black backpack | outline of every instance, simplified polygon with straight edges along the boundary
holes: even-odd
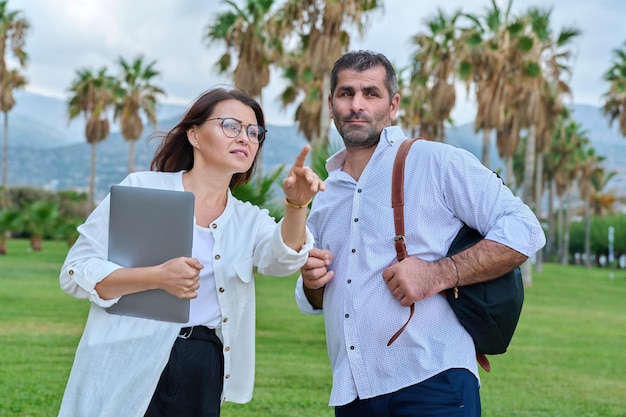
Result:
[[[517,267],[508,273],[493,280],[446,290],[444,295],[460,322],[472,337],[475,345],[478,363],[487,371],[491,369],[485,354],[501,354],[506,352],[519,320],[524,299],[524,289],[520,269]],[[399,261],[408,256],[404,239],[403,193],[404,189],[404,162],[411,145],[420,138],[412,138],[402,143],[395,159],[392,180],[392,206],[394,210],[394,221],[396,230],[395,245]],[[460,230],[449,248],[447,256],[455,254],[473,245],[485,237],[465,224]],[[406,323],[389,341],[388,346],[399,336],[413,316],[414,305],[411,305],[410,316]]]

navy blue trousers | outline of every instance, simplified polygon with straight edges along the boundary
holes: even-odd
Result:
[[[465,369],[449,369],[420,383],[389,394],[363,400],[358,399],[349,404],[335,408],[335,417],[474,417],[480,417],[481,410],[478,381],[472,373]]]

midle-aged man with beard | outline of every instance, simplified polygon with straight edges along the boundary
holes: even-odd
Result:
[[[330,401],[337,417],[355,417],[480,416],[479,378],[473,340],[457,319],[446,299],[439,294],[443,290],[496,278],[518,266],[546,244],[544,233],[533,212],[504,185],[497,175],[485,167],[469,152],[446,144],[423,140],[414,143],[407,157],[404,181],[404,216],[408,258],[397,263],[393,239],[395,235],[391,199],[392,167],[399,145],[407,139],[400,128],[391,125],[398,113],[400,98],[394,69],[385,56],[369,51],[352,51],[341,57],[332,69],[329,102],[330,115],[346,146],[327,161],[326,191],[315,197],[307,223],[315,238],[315,244],[296,287],[296,300],[303,313],[324,315],[328,350],[333,377]],[[464,223],[481,233],[486,239],[450,258],[446,256],[450,244]],[[394,342],[388,346],[389,339],[407,321],[408,307],[413,304],[415,308],[414,316]]]

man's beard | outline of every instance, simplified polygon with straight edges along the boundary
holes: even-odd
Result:
[[[348,148],[369,148],[377,145],[380,138],[381,130],[378,130],[376,126],[371,124],[366,126],[357,126],[346,124],[350,119],[344,121],[340,126],[336,126],[338,131],[343,139],[344,145]],[[367,122],[372,122],[368,118]]]

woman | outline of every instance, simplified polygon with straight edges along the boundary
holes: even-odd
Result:
[[[254,348],[255,314],[253,268],[264,274],[282,276],[295,272],[303,265],[312,246],[311,236],[305,226],[308,203],[325,185],[304,162],[310,146],[303,149],[283,184],[286,204],[284,218],[277,224],[266,211],[233,198],[230,189],[250,181],[266,134],[262,109],[256,101],[238,90],[212,89],[198,98],[175,127],[165,134],[151,164],[152,171],[130,174],[121,185],[189,191],[195,196],[195,220],[192,256],[173,259],[157,266],[141,268],[123,268],[107,260],[109,197],[104,200],[78,229],[81,235],[68,254],[60,274],[61,288],[73,297],[90,299],[91,306],[84,332],[78,347],[61,406],[60,416],[218,416],[222,401],[244,403],[251,399],[254,375]],[[124,295],[158,287],[177,297],[190,300],[190,320],[184,324],[110,314],[104,309],[114,304]]]

